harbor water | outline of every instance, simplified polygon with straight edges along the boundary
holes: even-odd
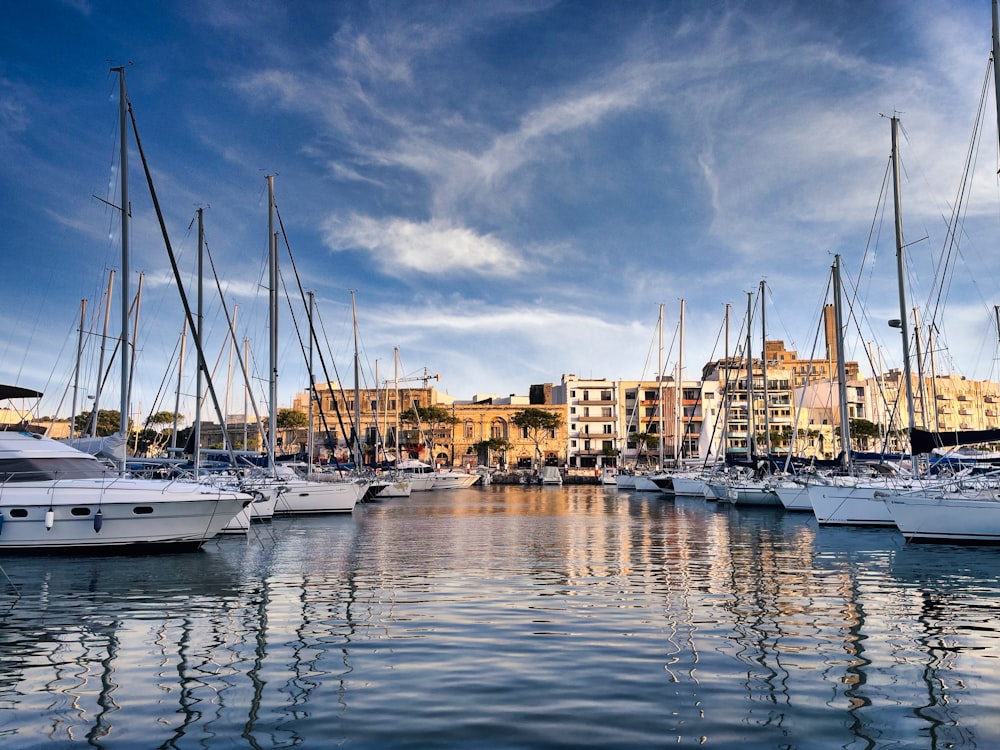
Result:
[[[1000,748],[1000,549],[907,544],[891,529],[818,528],[812,516],[768,508],[743,508],[651,493],[627,493],[597,486],[491,486],[426,493],[359,506],[351,515],[279,518],[246,536],[212,539],[201,552],[137,557],[0,557],[0,744],[3,749],[89,746],[100,748],[593,748],[713,747],[728,748]]]

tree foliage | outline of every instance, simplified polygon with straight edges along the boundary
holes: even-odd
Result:
[[[511,422],[523,430],[527,436],[534,443],[536,460],[541,464],[541,444],[547,434],[557,429],[562,423],[561,417],[557,414],[543,409],[533,408],[527,408],[512,414]]]
[[[113,410],[99,409],[97,416],[96,436],[108,436],[118,433],[120,429],[120,410]],[[74,423],[74,427],[75,431],[81,434],[89,434],[90,430],[90,424],[92,412],[84,412],[76,416]],[[128,426],[131,428],[131,421]]]
[[[153,428],[159,427],[161,428],[167,425],[172,425],[175,420],[175,415],[173,411],[163,410],[149,416],[146,423]],[[177,413],[176,418],[179,421],[183,419],[183,415]]]
[[[276,426],[280,429],[284,429],[289,430],[308,427],[308,415],[300,411],[286,408],[287,409],[279,409],[276,416]]]
[[[426,406],[417,405],[402,412],[399,417],[402,422],[418,426],[423,434],[430,455],[433,459],[434,455],[435,435],[444,425],[454,425],[459,421],[446,406],[437,404]]]

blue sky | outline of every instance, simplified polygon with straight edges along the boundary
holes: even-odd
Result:
[[[863,346],[877,347],[884,367],[899,366],[899,338],[883,321],[898,316],[891,207],[878,211],[894,110],[903,121],[903,209],[913,307],[941,300],[936,371],[995,378],[998,212],[996,119],[992,109],[985,121],[955,263],[939,296],[934,283],[989,61],[989,2],[294,2],[117,2],[40,0],[8,7],[0,34],[0,175],[3,257],[0,380],[46,391],[42,412],[66,412],[82,298],[88,298],[88,329],[101,331],[100,305],[109,270],[120,267],[117,200],[117,80],[109,67],[126,64],[128,89],[171,239],[192,296],[196,252],[195,209],[204,206],[207,243],[241,340],[250,339],[257,391],[266,372],[266,174],[274,174],[278,206],[304,288],[315,292],[329,363],[351,384],[351,290],[355,290],[366,385],[392,374],[393,348],[398,346],[403,376],[440,373],[438,388],[456,397],[517,393],[570,372],[584,377],[635,378],[655,372],[657,309],[665,305],[664,360],[676,362],[679,301],[686,301],[684,376],[696,379],[705,360],[720,355],[724,304],[733,303],[731,339],[739,338],[748,292],[767,280],[767,335],[811,355],[833,255],[839,252],[858,293],[862,333],[848,336],[852,357],[864,360]],[[144,272],[133,411],[172,408],[182,311],[133,144],[131,166],[133,291]],[[280,330],[279,407],[307,385],[305,362],[285,304]],[[226,323],[209,280],[204,343],[221,392],[227,381]],[[82,365],[93,394],[99,353],[91,342]],[[297,285],[283,257],[285,285]],[[119,328],[116,291],[111,333]]]

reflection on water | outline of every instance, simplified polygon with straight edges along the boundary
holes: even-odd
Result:
[[[5,749],[77,743],[98,747],[526,747],[534,748],[687,746],[988,748],[1000,744],[1000,655],[998,549],[906,545],[890,530],[822,528],[804,515],[588,487],[496,487],[429,493],[362,506],[350,517],[277,518],[269,536],[212,541],[201,553],[131,558],[0,558],[19,594],[0,576],[0,741]]]

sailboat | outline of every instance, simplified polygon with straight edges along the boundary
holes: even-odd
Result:
[[[880,494],[890,516],[907,541],[977,544],[1000,544],[1000,475],[994,472],[982,477],[961,476],[942,483],[905,490],[886,491]],[[912,429],[913,423],[911,414],[911,451],[914,456],[941,444],[958,445],[998,439],[997,431],[979,431],[966,434],[956,433],[946,436]],[[992,1],[992,57],[997,115],[997,133],[1000,138],[1000,22],[997,0]]]
[[[132,551],[197,549],[216,534],[254,498],[248,494],[195,481],[175,481],[131,478],[122,459],[114,471],[94,456],[60,442],[22,430],[0,432],[0,551]],[[121,434],[128,434],[129,341],[128,284],[129,245],[127,99],[123,67],[114,69],[119,75],[120,154],[122,243]],[[0,399],[37,398],[41,393],[16,386],[0,386]]]
[[[728,471],[718,473],[706,481],[706,486],[718,501],[744,505],[767,506],[780,506],[780,501],[766,478],[769,473],[770,451],[770,439],[769,410],[767,384],[766,351],[761,358],[762,365],[765,453],[768,469],[760,469],[750,466],[730,467]],[[755,459],[754,418],[753,362],[751,341],[752,335],[752,292],[748,292],[747,315],[746,363],[747,369],[746,406],[748,425],[747,453],[748,463]],[[764,317],[765,283],[762,279],[759,286],[761,301],[761,336],[766,348],[766,322]]]
[[[877,494],[889,490],[897,484],[907,489],[923,481],[915,477],[891,476],[871,479],[850,475],[819,480],[808,485],[809,499],[818,523],[822,525],[854,525],[892,527],[896,525],[886,505]],[[892,163],[896,249],[900,315],[898,326],[901,330],[904,377],[907,393],[909,424],[913,426],[913,402],[909,358],[909,346],[904,276],[904,248],[901,219],[898,138],[898,119],[893,115],[891,122]],[[847,419],[847,414],[841,412],[841,424]],[[849,443],[843,447],[849,453]]]
[[[275,505],[274,515],[351,513],[365,491],[365,486],[357,482],[342,480],[320,482],[301,477],[292,467],[275,465],[277,418],[278,307],[278,236],[274,230],[275,204],[273,175],[267,175],[268,195],[269,299],[269,334],[270,338],[269,375],[269,418],[267,438],[268,466],[274,474],[261,482],[265,486],[277,483],[281,490]]]

